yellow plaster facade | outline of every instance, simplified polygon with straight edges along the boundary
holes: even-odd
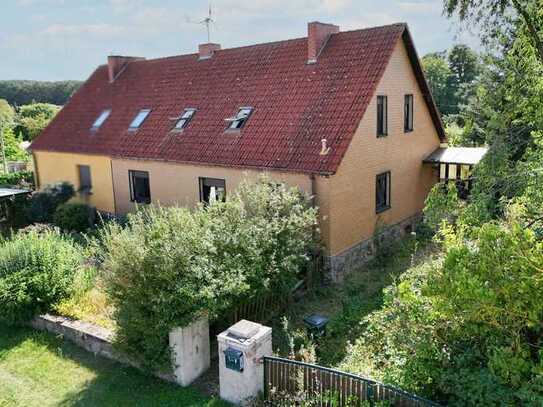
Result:
[[[204,177],[225,179],[227,197],[235,189],[243,179],[256,179],[263,171],[241,169],[213,166],[205,166],[140,160],[112,159],[115,199],[118,214],[133,211],[136,205],[130,200],[129,170],[144,171],[149,172],[149,179],[151,198],[152,202],[166,206],[175,205],[193,207],[200,201],[199,177]],[[265,172],[274,180],[293,186],[297,186],[307,194],[311,194],[311,180],[309,175],[274,171]]]
[[[76,190],[80,188],[78,165],[88,165],[90,168],[92,184],[92,194],[80,198],[101,211],[112,213],[116,212],[115,208],[111,167],[111,160],[108,156],[89,155],[41,151],[34,151],[34,165],[36,177],[39,188],[58,182],[65,181],[69,182],[75,186]]]

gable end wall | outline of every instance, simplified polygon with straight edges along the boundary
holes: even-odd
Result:
[[[336,256],[346,252],[372,237],[376,230],[377,225],[394,225],[415,216],[422,210],[426,196],[435,182],[435,175],[429,166],[423,166],[423,159],[440,145],[440,140],[417,82],[403,41],[399,41],[373,98],[352,140],[349,148],[336,174],[329,179],[329,195],[327,227],[327,242],[330,256]],[[377,216],[375,207],[375,175],[391,170],[391,208]],[[388,137],[376,138],[376,124],[377,120],[376,105],[377,95],[388,95]],[[414,132],[404,133],[404,94],[414,94]]]

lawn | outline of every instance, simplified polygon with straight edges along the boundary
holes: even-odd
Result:
[[[53,406],[190,406],[222,407],[228,404],[216,399],[211,399],[190,388],[182,388],[143,374],[136,370],[94,355],[76,347],[72,344],[50,334],[25,328],[14,328],[0,325],[0,407],[23,406],[27,407],[38,406],[42,407]]]
[[[378,257],[348,276],[343,283],[319,287],[309,292],[299,301],[293,304],[284,316],[274,319],[273,323],[274,333],[274,351],[285,357],[289,354],[288,336],[293,338],[296,347],[308,340],[303,322],[304,316],[314,313],[319,313],[330,318],[325,337],[319,339],[316,343],[317,363],[324,366],[335,367],[340,366],[348,351],[349,343],[354,343],[366,328],[363,322],[364,317],[381,307],[383,300],[383,289],[394,282],[396,278],[413,266],[432,259],[438,252],[436,247],[429,239],[408,237],[382,252]],[[283,327],[284,317],[288,319],[288,335]]]

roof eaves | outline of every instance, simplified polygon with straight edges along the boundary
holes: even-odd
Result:
[[[402,36],[418,83],[430,113],[434,125],[441,141],[446,143],[447,139],[440,113],[431,92],[419,58],[411,35],[407,24],[403,24],[405,28]]]

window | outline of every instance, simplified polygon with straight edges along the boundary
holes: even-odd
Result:
[[[129,174],[130,196],[131,201],[138,203],[143,203],[147,204],[151,202],[150,188],[149,177],[149,173],[145,171],[137,171],[129,170]]]
[[[136,116],[133,120],[129,127],[130,130],[136,130],[141,126],[148,116],[151,111],[150,109],[142,109]]]
[[[78,165],[79,183],[79,191],[82,193],[90,193],[92,189],[92,184],[90,166],[86,165]]]
[[[404,132],[409,132],[413,131],[413,109],[414,101],[412,93],[411,94],[405,95],[404,108]]]
[[[105,110],[101,112],[101,113],[92,125],[91,130],[98,130],[107,119],[109,116],[111,112],[111,110]]]
[[[208,204],[216,200],[224,201],[226,197],[225,181],[224,179],[206,178],[199,178],[200,186],[200,201],[206,204]]]
[[[174,130],[181,130],[185,128],[191,120],[196,112],[196,109],[192,108],[186,108],[180,117],[176,119],[177,121],[175,125]]]
[[[228,129],[240,129],[244,126],[252,112],[253,109],[249,107],[242,107],[244,108],[240,108],[236,116],[226,120],[230,122]]]
[[[390,171],[377,175],[376,180],[376,213],[382,212],[390,208],[390,186],[391,175]]]
[[[380,137],[388,135],[388,115],[387,96],[382,96],[377,96],[377,136]]]

